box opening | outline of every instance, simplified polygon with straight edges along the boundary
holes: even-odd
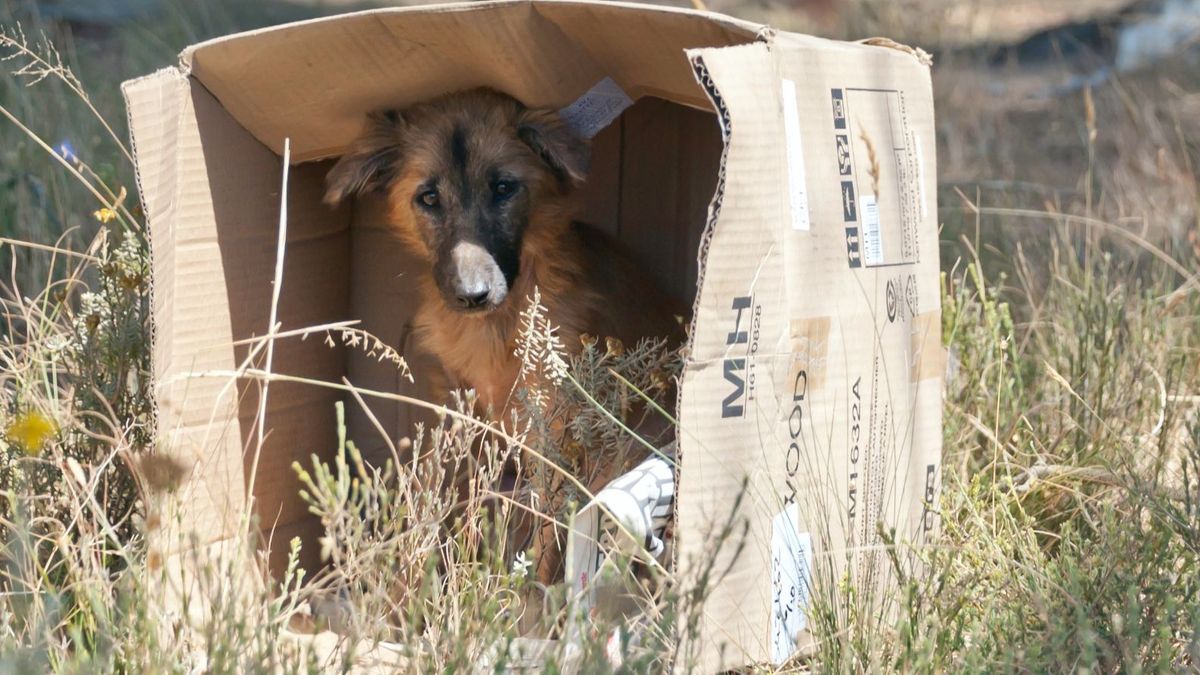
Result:
[[[419,300],[415,280],[420,267],[389,228],[381,197],[367,196],[334,210],[320,203],[325,177],[334,159],[294,165],[289,186],[289,230],[279,314],[283,332],[349,319],[407,358],[415,383],[371,345],[342,337],[340,330],[281,340],[275,345],[274,372],[337,383],[345,376],[354,386],[441,401],[429,375],[439,366],[404,337]],[[717,178],[722,146],[716,115],[658,98],[645,96],[593,139],[589,177],[579,194],[579,221],[612,235],[680,306],[690,308],[695,299],[699,245]],[[312,572],[320,564],[315,555],[321,526],[301,500],[292,462],[310,463],[312,455],[331,462],[336,449],[334,401],[343,401],[347,412],[347,431],[371,462],[381,462],[391,455],[374,424],[351,395],[306,384],[272,383],[266,421],[268,432],[252,490],[262,529],[269,539],[271,569],[277,573],[286,562],[287,542],[296,535],[305,542],[304,564]],[[214,194],[240,197],[214,200],[235,341],[266,333],[274,255],[280,159],[260,144],[248,139],[238,143],[218,143],[223,148],[242,148],[238,171],[211,157],[209,179]],[[431,419],[427,412],[405,404],[371,398],[371,413],[395,440],[411,435],[414,422]],[[258,406],[258,384],[243,385],[238,416],[245,447],[252,447]],[[249,357],[252,346],[246,343],[235,350],[239,364]],[[255,458],[246,456],[243,477],[249,481]],[[206,113],[219,118],[225,111],[206,107]],[[231,125],[226,133],[245,133]]]
[[[194,376],[263,360],[250,339],[267,334],[276,246],[283,141],[290,138],[289,229],[278,317],[284,332],[351,319],[408,358],[416,383],[361,342],[320,334],[277,340],[272,365],[276,374],[337,384],[345,377],[359,387],[431,398],[424,375],[434,364],[402,345],[404,329],[417,302],[412,261],[387,228],[379,199],[363,199],[332,210],[321,203],[325,174],[361,129],[367,112],[410,105],[447,92],[491,85],[534,107],[560,108],[608,77],[637,102],[593,140],[593,157],[579,220],[617,237],[665,291],[690,308],[696,295],[697,254],[723,151],[719,125],[685,55],[686,49],[754,43],[760,26],[717,15],[615,3],[497,1],[472,4],[374,10],[219,38],[190,47],[182,53],[179,66],[127,84],[143,194],[150,193],[154,253],[155,375],[165,383],[159,395],[161,431],[181,453],[194,455],[196,470],[187,487],[190,526],[215,543],[230,536],[248,492],[254,496],[260,527],[270,534],[270,567],[278,573],[294,535],[306,542],[302,564],[316,569],[320,526],[301,501],[292,463],[310,464],[312,454],[328,462],[336,450],[334,402],[345,401],[349,434],[373,460],[387,447],[357,402],[339,389],[279,381],[270,385],[265,447],[254,453],[260,384],[242,384],[234,395],[227,380]],[[373,414],[395,439],[407,435],[416,416],[409,407],[373,402]]]

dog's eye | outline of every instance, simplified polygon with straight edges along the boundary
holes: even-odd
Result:
[[[504,200],[510,197],[517,192],[519,185],[516,181],[506,180],[502,180],[495,183],[493,190],[497,200]]]
[[[420,203],[426,207],[431,208],[436,208],[439,204],[439,196],[437,190],[432,189],[419,193],[417,198]]]

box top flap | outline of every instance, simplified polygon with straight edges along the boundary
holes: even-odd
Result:
[[[635,98],[652,95],[708,109],[703,93],[697,88],[684,52],[685,48],[730,46],[754,41],[762,26],[711,13],[628,4],[553,0],[500,0],[490,2],[380,9],[291,24],[219,38],[187,48],[181,55],[182,67],[212,92],[234,118],[272,150],[279,152],[284,137],[291,137],[293,159],[302,161],[337,155],[361,132],[365,112],[411,104],[447,92],[485,85],[506,91],[531,106],[564,106],[604,77],[611,77]]]

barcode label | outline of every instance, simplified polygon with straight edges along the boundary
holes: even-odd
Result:
[[[863,195],[861,199],[862,217],[862,232],[865,263],[869,266],[883,263],[883,246],[878,206],[874,195]]]

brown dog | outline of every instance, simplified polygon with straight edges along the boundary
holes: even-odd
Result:
[[[365,191],[381,191],[388,197],[390,222],[409,247],[430,265],[421,279],[423,299],[413,326],[420,343],[438,357],[449,374],[478,393],[480,402],[498,412],[505,408],[521,365],[514,353],[519,314],[536,286],[565,347],[578,348],[580,334],[617,337],[628,345],[645,336],[678,337],[681,333],[669,303],[605,235],[575,223],[574,193],[585,177],[589,148],[550,111],[529,109],[511,97],[487,88],[447,95],[402,111],[372,115],[366,132],[328,174],[326,201],[332,204]]]
[[[328,174],[326,200],[330,204],[370,190],[386,194],[391,226],[428,266],[421,278],[422,301],[415,318],[414,333],[423,348],[435,355],[458,385],[475,390],[482,405],[498,415],[506,410],[522,364],[514,353],[520,315],[536,287],[563,344],[569,351],[581,348],[580,336],[614,337],[629,345],[644,337],[682,338],[682,331],[666,298],[605,235],[574,223],[574,194],[586,175],[588,146],[562,123],[554,111],[529,109],[510,96],[484,88],[445,96],[404,110],[372,115],[366,132]],[[552,529],[543,531],[538,578],[557,574],[558,556],[546,542],[558,539]]]

